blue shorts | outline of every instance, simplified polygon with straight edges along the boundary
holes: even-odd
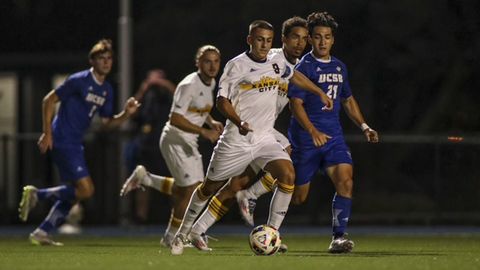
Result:
[[[84,154],[84,148],[81,144],[69,145],[54,145],[52,152],[52,157],[54,162],[59,170],[60,176],[62,182],[75,182],[82,178],[90,175],[85,161]]]
[[[309,183],[317,171],[320,169],[324,171],[328,167],[344,163],[353,164],[351,154],[349,149],[345,142],[343,139],[333,139],[321,147],[304,149],[294,148],[293,147],[291,157],[295,171],[296,176],[295,185],[303,185]]]

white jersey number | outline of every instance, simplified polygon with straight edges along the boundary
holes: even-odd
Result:
[[[326,94],[328,97],[334,100],[337,97],[338,85],[328,85],[328,90]]]

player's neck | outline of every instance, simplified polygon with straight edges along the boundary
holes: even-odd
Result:
[[[322,61],[323,62],[329,62],[331,59],[331,55],[329,54],[322,56],[317,55],[314,50],[313,52],[312,50],[312,55],[318,60]]]
[[[90,70],[90,71],[92,74],[92,76],[94,80],[97,84],[102,85],[105,80],[106,76],[107,75],[103,75],[99,74],[93,67]]]
[[[206,75],[199,71],[197,71],[197,74],[204,85],[209,86],[211,85],[212,79],[212,78]]]
[[[297,62],[297,57],[293,56],[289,54],[288,54],[286,50],[283,50],[284,55],[288,62],[291,62],[289,63],[295,65]]]
[[[248,51],[247,54],[248,57],[255,62],[257,62],[261,63],[266,62],[266,57],[262,59],[259,59],[261,58],[252,53],[252,51]]]

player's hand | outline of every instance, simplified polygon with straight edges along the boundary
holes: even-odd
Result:
[[[374,130],[370,128],[368,128],[364,130],[364,133],[366,137],[368,142],[373,143],[377,143],[379,140],[378,133]]]
[[[223,133],[223,131],[224,127],[222,123],[218,121],[212,120],[210,126],[213,129],[219,132],[219,133]]]
[[[313,142],[316,147],[320,147],[325,144],[326,144],[328,140],[332,138],[332,137],[324,133],[319,131],[316,129],[314,129],[311,133],[312,138]]]
[[[124,111],[130,116],[130,115],[134,114],[141,105],[134,97],[130,97],[126,102],[124,107]]]
[[[249,128],[249,124],[247,122],[243,121],[242,121],[240,125],[239,127],[238,125],[239,131],[239,133],[244,136],[248,134],[248,132],[253,132],[253,130]]]
[[[208,140],[212,143],[215,143],[218,139],[221,134],[222,133],[218,131],[213,129],[208,129],[202,128],[200,132],[200,135],[204,138]]]
[[[45,153],[47,150],[51,150],[53,146],[53,141],[52,134],[50,133],[42,133],[37,143],[41,153]]]
[[[322,106],[322,110],[324,110],[331,111],[333,108],[333,104],[334,104],[332,99],[325,95],[326,96],[321,96],[321,102],[325,104],[323,108]]]

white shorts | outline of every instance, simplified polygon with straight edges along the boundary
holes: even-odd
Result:
[[[159,144],[162,155],[171,174],[174,179],[174,184],[180,187],[184,187],[193,185],[199,182],[204,182],[204,174],[202,157],[198,150],[198,148],[176,139],[162,133]]]
[[[240,175],[252,162],[261,169],[263,169],[267,163],[276,160],[287,160],[291,161],[290,157],[287,152],[283,149],[282,145],[275,140],[274,136],[267,136],[259,142],[253,145],[244,146],[234,145],[230,145],[222,141],[219,141],[213,152],[207,172],[207,178],[213,181],[218,181],[227,180],[232,177]]]
[[[273,132],[275,139],[281,145],[283,149],[285,149],[290,146],[290,143],[286,136],[285,136],[280,132],[278,130],[274,129]],[[259,171],[263,169],[262,168],[260,164],[256,164],[258,163],[254,161],[249,165],[257,175]]]

